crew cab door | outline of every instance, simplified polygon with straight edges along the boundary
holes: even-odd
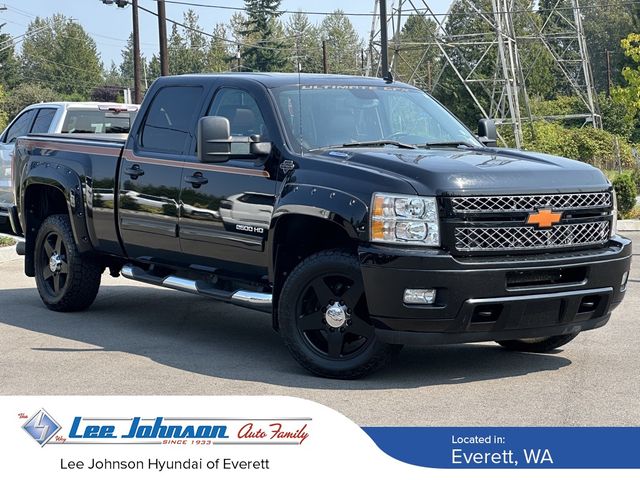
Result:
[[[182,190],[180,201],[181,214],[180,223],[180,242],[185,261],[204,266],[260,274],[266,273],[267,262],[264,253],[264,248],[275,200],[277,163],[274,153],[261,157],[234,158],[222,163],[198,163],[193,145],[193,155],[184,168]],[[207,111],[206,116],[222,116],[229,119],[232,136],[260,135],[263,142],[272,139],[267,125],[274,125],[275,119],[263,95],[254,95],[249,91],[238,88],[222,87],[217,90]]]
[[[119,178],[118,215],[121,235],[126,253],[129,257],[160,263],[175,263],[179,261],[180,246],[178,236],[179,200],[185,151],[192,145],[194,126],[204,100],[205,90],[202,85],[167,85],[151,93],[153,97],[135,134],[131,136],[123,153]]]

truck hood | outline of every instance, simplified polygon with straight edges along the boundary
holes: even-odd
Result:
[[[544,154],[510,149],[482,148],[436,148],[411,150],[389,147],[385,148],[351,148],[329,149],[317,153],[317,157],[401,177],[410,183],[419,195],[464,194],[482,193],[487,194],[576,192],[608,189],[609,182],[600,170],[582,162]]]

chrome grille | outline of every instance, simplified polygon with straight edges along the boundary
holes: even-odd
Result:
[[[604,244],[609,239],[609,221],[598,221],[596,222],[569,224],[561,224],[549,229],[543,230],[528,226],[500,227],[456,227],[455,232],[455,246],[458,251],[477,252],[540,249],[546,249]]]
[[[612,200],[610,192],[596,192],[594,193],[548,194],[505,196],[452,197],[452,204],[454,213],[465,213],[530,212],[542,207],[551,207],[556,210],[566,210],[596,208],[612,208]]]

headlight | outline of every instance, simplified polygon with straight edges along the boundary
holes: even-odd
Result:
[[[407,196],[382,193],[374,193],[372,201],[370,224],[370,238],[372,242],[379,242],[409,245],[440,246],[440,241],[438,211],[436,197]]]
[[[612,221],[610,236],[612,237],[616,235],[617,235],[617,221],[618,213],[617,200],[617,196],[615,190],[612,191],[613,199]]]

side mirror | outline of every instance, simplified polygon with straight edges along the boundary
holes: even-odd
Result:
[[[215,116],[207,116],[201,118],[198,123],[197,136],[197,149],[199,161],[207,163],[216,162],[224,162],[232,158],[243,158],[270,155],[272,146],[270,142],[262,142],[259,135],[245,136],[231,136],[229,120],[225,117]]]
[[[197,151],[199,162],[222,162],[227,161],[231,152],[231,140],[229,119],[218,116],[207,116],[200,118],[197,128]]]
[[[497,147],[497,133],[495,124],[494,120],[485,118],[478,121],[478,140],[487,146],[492,147]]]

